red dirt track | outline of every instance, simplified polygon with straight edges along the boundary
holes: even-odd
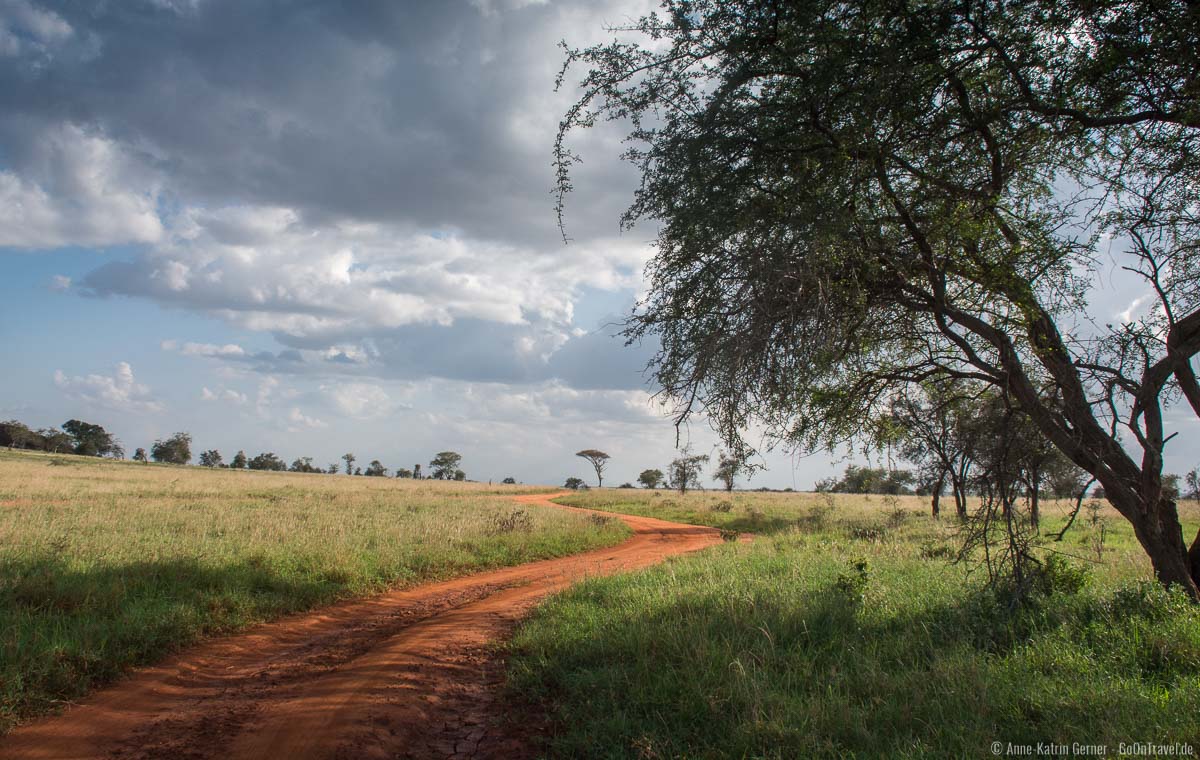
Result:
[[[717,530],[642,517],[598,513],[622,518],[636,533],[615,547],[493,571],[338,605],[256,627],[249,632],[204,643],[92,695],[65,712],[18,728],[0,741],[0,758],[11,760],[104,758],[169,760],[356,758],[521,758],[533,752],[527,728],[505,718],[506,707],[498,702],[504,667],[490,645],[505,638],[540,599],[583,578],[649,566],[670,556],[704,548],[722,541]],[[524,504],[590,512],[551,504],[552,494],[513,497]]]

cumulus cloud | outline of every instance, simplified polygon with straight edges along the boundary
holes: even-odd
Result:
[[[248,354],[241,346],[234,344],[219,345],[189,342],[184,342],[177,350],[182,354],[188,356],[229,357],[242,357]],[[164,347],[168,350],[176,350],[176,344],[172,341],[164,341]]]
[[[156,209],[158,182],[111,139],[73,124],[61,124],[34,135],[5,142],[14,164],[9,169],[0,169],[0,247],[34,249],[78,245],[104,246],[124,243],[157,241],[164,230]]]
[[[208,311],[246,329],[278,332],[299,341],[339,343],[376,330],[418,325],[453,325],[457,320],[472,319],[504,325],[569,324],[579,288],[632,289],[640,282],[640,271],[650,251],[645,244],[622,239],[598,241],[572,248],[569,256],[499,242],[414,232],[387,225],[354,223],[311,226],[290,210],[237,208],[191,215],[168,242],[130,261],[113,262],[89,274],[82,284],[94,295],[142,296]]]
[[[248,402],[248,398],[245,394],[232,389],[225,388],[218,391],[213,391],[206,387],[202,387],[201,392],[201,400],[214,402],[218,401],[225,402],[237,405],[243,405]]]
[[[30,248],[141,243],[131,257],[106,263],[77,283],[82,294],[139,297],[220,317],[241,329],[271,333],[287,351],[252,355],[179,348],[181,353],[248,362],[265,372],[302,371],[309,360],[332,372],[533,382],[545,379],[548,358],[572,339],[574,308],[585,289],[635,291],[650,249],[643,234],[618,235],[617,219],[635,184],[635,174],[615,160],[618,132],[605,126],[580,137],[596,160],[580,167],[579,211],[570,224],[574,244],[564,248],[551,206],[549,153],[556,122],[574,93],[554,93],[558,40],[567,35],[582,45],[608,36],[604,22],[638,15],[651,0],[584,1],[480,0],[472,4],[329,4],[280,24],[279,9],[222,0],[162,0],[140,5],[40,8],[22,0],[7,0],[26,37],[62,48],[35,71],[0,70],[8,110],[0,119],[7,164],[0,168],[0,246]],[[433,346],[434,366],[427,371],[412,345]]]
[[[293,433],[306,428],[311,429],[319,429],[327,427],[327,424],[321,420],[304,414],[299,408],[293,407],[289,410],[287,418],[290,425],[288,429]]]
[[[155,413],[163,411],[164,405],[153,397],[148,386],[137,382],[130,364],[126,362],[119,362],[113,375],[90,374],[85,376],[68,376],[60,370],[54,372],[54,383],[68,398],[88,404],[123,412],[142,413]]]

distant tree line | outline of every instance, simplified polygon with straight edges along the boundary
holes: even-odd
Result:
[[[123,458],[125,453],[121,443],[101,426],[74,419],[62,424],[61,429],[46,428],[34,430],[21,421],[11,420],[0,423],[0,445],[13,449],[22,449],[55,453],[71,453],[88,456]]]
[[[915,477],[911,471],[900,469],[864,467],[855,465],[847,465],[841,478],[831,477],[817,481],[814,488],[818,492],[862,494],[880,494],[891,495],[912,494]]]
[[[73,419],[62,424],[61,429],[45,428],[36,430],[17,420],[0,422],[0,445],[7,448],[123,459],[126,451],[116,437],[99,425]],[[315,464],[312,457],[298,457],[289,465],[274,452],[263,452],[251,458],[241,449],[227,463],[218,449],[209,449],[199,453],[198,464],[205,467],[242,470],[279,471],[320,474],[336,474],[343,470],[336,462],[324,467]],[[193,460],[191,433],[178,432],[168,437],[156,440],[148,449],[137,447],[132,457],[133,461],[185,465]],[[441,451],[429,463],[431,479],[466,481],[466,473],[461,467],[462,455],[453,451]],[[389,477],[389,469],[378,459],[371,460],[365,468],[354,466],[357,458],[352,452],[341,456],[346,474],[376,477]],[[423,479],[421,463],[417,463],[411,468],[397,467],[393,477]],[[514,479],[506,478],[505,483],[515,483]]]

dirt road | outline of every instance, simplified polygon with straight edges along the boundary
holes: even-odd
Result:
[[[537,562],[343,604],[260,626],[246,633],[207,642],[95,694],[60,715],[33,722],[0,739],[0,758],[15,760],[97,758],[195,760],[222,758],[266,759],[440,757],[517,758],[530,754],[529,729],[506,719],[506,706],[498,702],[504,664],[492,651],[492,643],[505,638],[538,600],[587,576],[603,575],[654,564],[669,556],[703,548],[722,540],[716,530],[635,516],[619,516],[636,532],[619,546],[560,559]],[[526,505],[551,506],[552,495],[514,497]]]

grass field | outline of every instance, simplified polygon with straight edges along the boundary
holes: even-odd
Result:
[[[555,757],[707,758],[880,757],[989,757],[993,743],[1034,746],[1039,742],[1102,744],[1116,757],[1120,742],[1188,742],[1200,754],[1200,610],[1149,581],[1149,567],[1125,522],[1110,509],[1081,517],[1063,542],[1052,547],[1069,563],[1052,592],[1011,616],[964,566],[950,564],[957,545],[956,520],[929,518],[925,499],[793,494],[648,492],[610,489],[579,493],[561,502],[758,533],[753,543],[731,543],[634,574],[592,580],[554,597],[516,634],[509,663],[513,696],[546,705],[556,723],[548,751]],[[1046,507],[1042,532],[1055,532],[1067,510],[1064,503]],[[1189,539],[1200,524],[1200,509],[1192,502],[1182,506]]]
[[[340,599],[501,566],[574,553],[621,541],[629,532],[619,520],[600,525],[582,515],[532,508],[523,510],[502,496],[548,489],[376,478],[182,468],[0,450],[0,732],[25,716],[41,713],[134,666],[201,638]]]

